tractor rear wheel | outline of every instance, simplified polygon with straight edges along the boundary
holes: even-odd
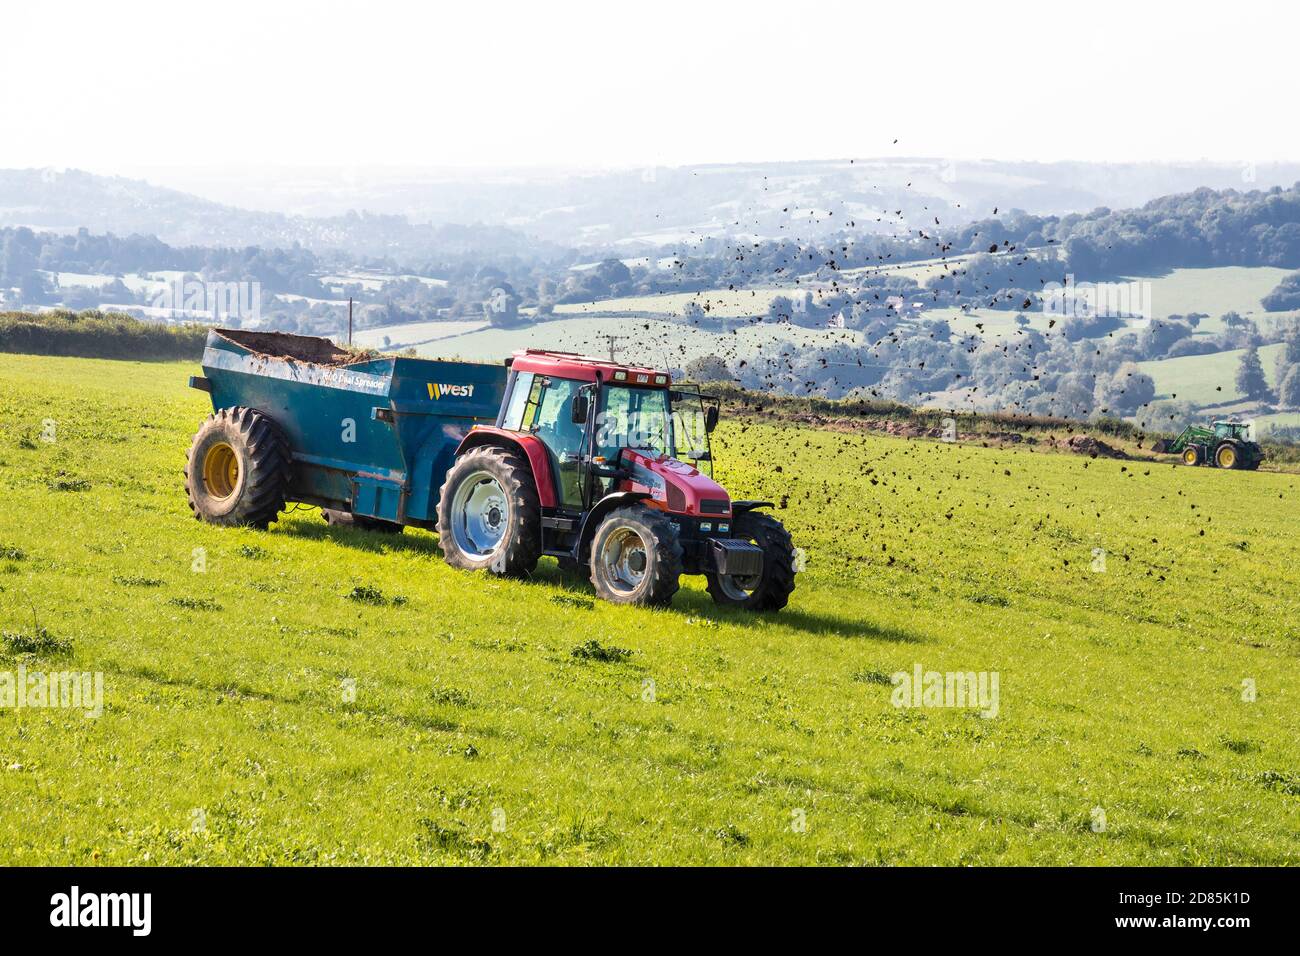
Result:
[[[221,526],[250,526],[265,529],[283,509],[289,481],[291,459],[287,440],[269,417],[247,407],[224,408],[209,416],[194,436],[185,473],[189,504],[197,519]]]
[[[1218,446],[1215,452],[1215,464],[1221,469],[1234,469],[1240,466],[1242,457],[1239,448],[1231,442],[1224,442]]]
[[[467,570],[487,570],[502,576],[522,577],[532,574],[541,555],[541,506],[529,462],[517,453],[498,446],[481,446],[462,455],[449,470],[441,490],[438,509],[439,542],[448,565]]]
[[[1193,445],[1189,445],[1183,450],[1181,458],[1185,465],[1194,466],[1201,464],[1201,450],[1199,446]]]
[[[745,577],[734,575],[708,574],[706,587],[716,603],[758,611],[775,611],[785,607],[795,586],[795,551],[791,537],[780,521],[768,515],[751,511],[737,514],[732,522],[732,533],[734,537],[754,543],[763,550],[763,569],[759,575]]]
[[[611,603],[667,607],[678,589],[683,567],[683,551],[674,525],[659,511],[640,504],[614,509],[599,525],[593,537],[590,550],[590,579],[598,595]]]
[[[322,516],[326,523],[334,527],[351,527],[359,530],[392,534],[398,534],[404,531],[403,525],[385,520],[361,515],[357,515],[350,512],[330,509],[322,509]]]

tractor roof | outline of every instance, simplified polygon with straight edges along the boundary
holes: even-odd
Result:
[[[510,364],[514,371],[527,371],[583,381],[597,381],[614,382],[653,387],[665,387],[671,383],[671,377],[668,372],[643,366],[619,363],[576,353],[536,349],[515,350]]]

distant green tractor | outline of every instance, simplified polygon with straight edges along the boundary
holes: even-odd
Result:
[[[1250,438],[1251,427],[1248,423],[1237,421],[1214,421],[1212,428],[1190,425],[1172,442],[1159,442],[1153,450],[1178,455],[1185,465],[1210,465],[1225,469],[1257,470],[1263,458],[1262,447]]]

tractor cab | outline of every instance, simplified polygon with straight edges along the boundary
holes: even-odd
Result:
[[[1222,439],[1232,438],[1241,441],[1252,441],[1251,433],[1251,423],[1236,421],[1222,420],[1213,422],[1213,429],[1216,437]]]
[[[571,353],[527,349],[514,356],[498,428],[532,435],[541,441],[554,473],[561,507],[583,512],[612,491],[620,478],[625,455],[656,461],[670,459],[685,463],[705,477],[712,478],[712,459],[709,435],[718,418],[717,403],[694,386],[673,387],[669,373],[643,367],[618,364]]]

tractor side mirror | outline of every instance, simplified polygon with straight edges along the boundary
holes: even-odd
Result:
[[[585,392],[580,391],[573,396],[571,408],[571,420],[574,425],[583,425],[587,422],[589,410],[589,400]]]
[[[716,428],[719,418],[719,408],[717,405],[707,406],[705,413],[705,427],[706,433],[710,433]]]

